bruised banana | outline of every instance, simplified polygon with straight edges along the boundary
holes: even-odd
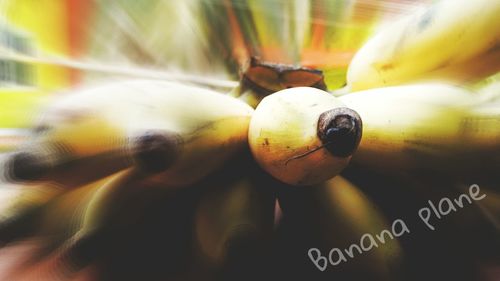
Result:
[[[324,91],[315,88],[305,87],[298,87],[280,91],[264,98],[255,110],[249,128],[248,137],[251,150],[257,162],[269,173],[279,180],[292,185],[306,185],[322,182],[336,175],[347,165],[361,138],[362,130],[361,120],[356,112],[346,107],[336,98]]]
[[[50,106],[42,117],[36,130],[36,136],[17,153],[13,156],[8,165],[11,177],[18,180],[32,180],[50,177],[50,173],[60,168],[67,169],[71,162],[77,171],[90,171],[103,177],[135,164],[150,172],[157,173],[156,181],[163,181],[168,185],[186,185],[196,181],[221,164],[230,155],[246,143],[247,129],[253,109],[244,103],[233,98],[210,90],[168,82],[140,80],[136,81],[120,81],[93,88],[80,90],[61,97]]]
[[[475,153],[482,150],[487,143],[491,148],[497,147],[500,142],[497,125],[499,120],[498,115],[490,117],[486,114],[474,109],[478,103],[476,97],[469,92],[458,87],[435,83],[433,84],[420,84],[373,89],[344,95],[338,99],[354,110],[358,112],[363,120],[363,137],[355,154],[352,161],[365,166],[385,170],[397,169],[402,170],[431,170],[455,172],[460,171],[470,171],[478,161],[478,157]],[[493,148],[490,152],[496,152]]]
[[[464,68],[464,72],[470,71],[470,65],[484,54],[490,53],[494,58],[498,58],[498,51],[500,40],[500,19],[498,15],[500,11],[500,1],[482,0],[475,1],[461,0],[444,0],[436,3],[426,9],[405,17],[382,30],[367,42],[355,55],[349,66],[347,74],[347,84],[351,91],[356,91],[373,88],[399,84],[417,79],[420,80],[426,77],[435,79],[448,72],[462,72],[453,68]],[[450,74],[443,77],[453,78]],[[496,67],[495,62],[488,62]],[[440,74],[440,69],[447,69]]]

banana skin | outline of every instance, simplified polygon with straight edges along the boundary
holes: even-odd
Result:
[[[347,165],[361,138],[362,124],[360,117],[355,111],[348,108],[339,100],[326,92],[315,88],[305,87],[298,87],[279,91],[263,99],[254,112],[249,128],[248,137],[250,147],[255,159],[266,171],[279,180],[294,185],[306,185],[322,182],[336,175]]]

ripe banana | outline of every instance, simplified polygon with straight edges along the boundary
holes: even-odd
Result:
[[[2,246],[17,239],[23,238],[30,235],[34,234],[39,217],[39,213],[50,200],[60,193],[61,189],[54,184],[48,183],[28,185],[24,184],[2,183],[0,190],[1,205],[0,214],[0,245]]]
[[[113,175],[100,179],[79,187],[69,186],[62,187],[56,184],[50,182],[46,182],[34,184],[5,184],[0,191],[4,194],[6,202],[2,208],[2,216],[0,222],[0,240],[3,244],[29,236],[37,234],[49,238],[45,242],[47,246],[67,238],[79,229],[83,223],[83,219],[91,216],[84,216],[83,207],[89,204],[93,198],[98,197],[96,192],[114,177]],[[114,200],[108,196],[108,205]],[[74,188],[68,191],[67,187]]]
[[[496,62],[500,61],[500,48],[497,48],[478,55],[465,61],[441,67],[433,71],[428,72],[412,78],[412,81],[445,81],[466,86],[474,85],[493,74],[500,72],[500,64],[496,63]]]
[[[357,53],[349,65],[347,76],[347,81],[351,91],[357,91],[372,88],[399,84],[424,77],[439,79],[438,73],[430,74],[445,68],[461,68],[460,64],[469,61],[472,65],[475,59],[487,53],[493,53],[497,58],[500,36],[500,19],[498,15],[500,11],[500,1],[482,0],[475,1],[461,0],[442,0],[426,9],[405,17],[382,30],[367,42]]]
[[[249,173],[228,182],[217,184],[209,187],[202,197],[198,205],[194,219],[195,245],[199,256],[212,267],[220,268],[235,262],[242,254],[249,258],[247,252],[256,252],[258,247],[263,245],[270,240],[273,228],[273,217],[275,202],[274,192],[268,186],[256,184]]]
[[[280,91],[264,98],[256,109],[251,121],[248,134],[250,148],[257,162],[269,173],[281,181],[294,185],[306,185],[322,182],[336,175],[347,165],[361,138],[362,128],[361,120],[356,112],[346,107],[336,98],[324,91],[318,89],[306,87],[298,87]]]
[[[257,106],[260,102],[262,100],[263,96],[259,94],[255,91],[251,89],[247,89],[245,88],[240,84],[232,90],[229,94],[229,95],[238,99],[247,104],[253,108],[257,107]]]
[[[317,273],[325,274],[331,279],[338,278],[352,280],[361,280],[367,278],[371,280],[397,280],[395,276],[397,269],[401,264],[403,253],[397,237],[393,236],[391,223],[369,198],[356,186],[341,176],[337,176],[328,181],[306,189],[284,186],[278,190],[278,198],[283,211],[283,218],[282,223],[278,228],[278,235],[288,236],[285,241],[291,245],[283,245],[285,259],[299,255],[304,267],[310,271],[310,275]],[[354,250],[352,258],[345,252],[352,244],[361,245],[360,240],[367,235],[371,235],[377,245],[361,254]],[[332,262],[328,260],[330,251],[335,248],[339,249],[347,260],[336,265],[330,264],[339,260],[340,252],[332,252]],[[312,253],[308,259],[308,251],[312,248],[318,249],[315,254],[319,254],[327,259],[322,262]],[[377,240],[377,235],[386,239],[383,243]],[[316,267],[309,258],[317,260]],[[290,261],[285,261],[286,265]],[[325,272],[320,272],[321,268]]]
[[[498,104],[500,100],[500,70],[499,72],[483,80],[476,85],[476,90],[482,101],[491,103],[495,103]]]
[[[195,182],[221,164],[232,153],[245,145],[248,125],[253,109],[237,99],[205,89],[173,83],[156,81],[139,80],[137,81],[121,81],[102,86],[78,91],[67,95],[52,103],[40,120],[35,138],[23,147],[10,161],[11,174],[14,179],[27,180],[38,179],[49,175],[51,171],[69,168],[67,163],[74,163],[75,169],[105,176],[134,164],[157,174],[153,181],[162,182],[167,186],[186,185]]]
[[[144,187],[140,182],[149,175],[136,168],[129,168],[94,182],[86,186],[73,191],[67,192],[47,208],[43,217],[41,231],[49,234],[46,243],[48,245],[46,250],[56,261],[53,270],[58,271],[61,267],[65,268],[67,274],[74,274],[109,250],[107,246],[100,243],[111,243],[112,235],[117,235],[117,231],[128,227],[137,222],[136,217],[141,215],[136,203],[142,201],[141,193],[156,191]],[[62,210],[66,210],[66,214],[58,214]],[[68,209],[69,204],[73,204],[73,209]],[[133,214],[127,210],[132,210],[137,213]]]
[[[46,244],[53,244],[60,243],[69,238],[88,224],[87,222],[96,212],[92,212],[89,216],[89,210],[91,205],[102,192],[110,192],[105,190],[108,188],[110,182],[128,170],[125,170],[100,179],[75,189],[63,193],[59,196],[50,201],[44,207],[42,216],[40,222],[40,232],[43,237],[48,237]],[[112,204],[111,198],[108,197],[107,204]],[[103,215],[107,215],[102,211]]]
[[[339,97],[340,101],[358,112],[363,120],[363,136],[357,151],[354,155],[352,161],[365,166],[388,171],[423,169],[452,172],[463,171],[470,171],[478,161],[484,161],[474,153],[481,151],[486,143],[490,142],[490,146],[498,146],[499,142],[498,135],[499,130],[494,128],[499,119],[495,117],[490,118],[484,113],[472,110],[478,104],[478,99],[468,91],[454,86],[432,83],[434,84],[420,84],[373,89],[349,94]],[[488,151],[496,153],[494,149]]]

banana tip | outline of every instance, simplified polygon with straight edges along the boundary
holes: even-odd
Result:
[[[7,167],[7,177],[12,180],[17,181],[34,181],[39,179],[46,173],[51,169],[49,163],[45,161],[40,157],[32,153],[26,152],[18,152],[12,156],[6,163]]]
[[[321,114],[318,120],[317,134],[322,143],[332,155],[340,157],[347,157],[353,154],[357,148],[361,139],[362,133],[362,122],[361,118],[356,111],[345,107],[339,107],[327,111]]]
[[[141,168],[149,172],[158,173],[168,169],[174,162],[177,154],[178,142],[176,136],[168,133],[158,132],[147,132],[136,139],[135,144],[135,158]]]

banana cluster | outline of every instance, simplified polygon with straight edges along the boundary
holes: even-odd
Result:
[[[205,273],[232,265],[244,255],[254,256],[253,262],[258,261],[282,220],[295,220],[290,229],[308,224],[311,233],[307,238],[329,248],[350,244],[350,238],[379,231],[390,224],[357,184],[348,165],[382,173],[403,174],[407,177],[436,173],[448,176],[461,183],[472,180],[493,184],[499,182],[500,150],[500,109],[498,101],[498,82],[490,83],[476,91],[471,85],[498,71],[500,35],[499,23],[500,1],[443,0],[423,11],[408,16],[379,32],[360,49],[349,66],[346,89],[334,93],[326,91],[320,72],[274,64],[260,64],[251,69],[252,75],[243,76],[254,86],[242,85],[229,94],[179,83],[147,80],[126,80],[77,90],[60,95],[43,110],[29,140],[13,152],[1,156],[3,200],[0,222],[0,241],[4,246],[18,239],[42,233],[47,246],[38,257],[52,256],[54,267],[64,265],[70,273],[79,272],[100,256],[115,250],[117,246],[101,247],[103,241],[108,241],[147,220],[147,215],[159,210],[167,238],[173,242],[164,246],[170,249],[179,249],[166,258],[180,263],[193,261],[203,269],[183,272],[179,279],[201,279]],[[403,254],[400,242],[396,239],[349,266],[363,267],[362,277],[375,275],[388,281]],[[234,272],[221,270],[220,274],[232,281]],[[264,83],[267,94],[256,93],[255,89],[263,88]],[[158,202],[158,209],[149,206],[149,202]],[[262,77],[263,73],[271,73],[277,77]],[[160,223],[156,220],[145,228]],[[248,262],[245,258],[238,266]]]
[[[201,200],[200,209],[215,203],[219,211],[211,210],[217,216],[235,212],[234,202],[255,192],[243,177],[231,180],[208,179],[228,161],[245,151],[248,127],[254,109],[242,101],[211,90],[169,82],[141,80],[115,82],[62,94],[49,104],[40,117],[30,139],[15,151],[2,156],[2,187],[10,192],[5,196],[3,218],[0,224],[0,241],[4,244],[41,232],[47,232],[52,244],[60,245],[54,249],[59,265],[66,264],[75,272],[88,265],[91,259],[98,258],[100,252],[89,258],[87,254],[88,249],[98,246],[98,242],[109,233],[131,226],[144,207],[145,194],[155,194],[159,197],[169,196],[182,188],[202,190],[201,184],[213,194],[201,192],[187,201]],[[215,262],[220,262],[230,244],[229,240],[237,240],[239,236],[255,239],[253,235],[264,235],[262,215],[249,216],[247,223],[236,224],[253,208],[263,213],[269,209],[250,202],[233,215],[233,222],[223,226],[224,236],[219,238],[217,232],[200,238],[200,252]],[[206,219],[196,219],[197,231],[205,231]],[[273,198],[266,195],[255,199],[257,203]],[[236,190],[209,186],[238,186]],[[216,235],[217,240],[205,240]],[[213,199],[214,194],[220,195]]]

